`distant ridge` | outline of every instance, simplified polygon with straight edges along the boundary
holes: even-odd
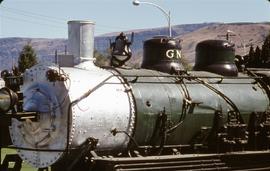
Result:
[[[190,33],[188,33],[182,36],[177,37],[175,38],[181,39],[183,40],[182,45],[183,49],[183,53],[190,63],[194,62],[196,44],[201,41],[208,39],[224,39],[224,38],[217,36],[226,34],[227,30],[228,30],[232,31],[236,33],[236,36],[230,37],[230,39],[235,45],[236,50],[236,54],[243,55],[247,54],[249,51],[250,46],[261,46],[265,38],[270,32],[270,24],[268,23],[232,23],[228,24],[221,24],[213,25],[202,28]]]
[[[270,22],[256,23],[246,23],[211,23],[191,24],[177,25],[173,26],[173,36],[182,40],[183,53],[185,57],[190,63],[194,62],[196,44],[201,41],[207,39],[223,39],[217,35],[225,34],[228,29],[238,34],[231,39],[236,45],[236,53],[242,55],[248,53],[250,45],[257,46],[257,45],[261,46],[264,39],[270,30]],[[0,70],[11,68],[12,65],[17,63],[17,60],[19,53],[24,45],[30,42],[37,53],[41,61],[54,61],[55,52],[57,49],[58,54],[64,53],[67,43],[67,39],[55,39],[33,38],[0,38]],[[140,63],[142,55],[143,40],[144,41],[156,35],[167,35],[168,29],[163,27],[164,28],[157,28],[133,30],[124,31],[128,36],[131,32],[135,32],[134,42],[132,46],[132,50],[134,55],[132,59],[132,63]],[[108,50],[109,44],[109,39],[113,39],[118,33],[109,33],[95,37],[95,49],[104,53]]]

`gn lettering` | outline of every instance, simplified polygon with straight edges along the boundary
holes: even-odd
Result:
[[[175,49],[170,49],[166,51],[166,57],[172,59],[172,58],[181,59],[182,54],[181,56],[181,50]]]

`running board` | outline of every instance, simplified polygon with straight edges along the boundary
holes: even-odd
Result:
[[[114,171],[164,171],[170,171],[175,170],[182,171],[180,170],[205,171],[213,171],[217,170],[221,171],[230,170],[241,171],[239,170],[252,171],[263,171],[270,170],[270,150],[265,152],[242,152],[232,153],[218,154],[184,155],[153,156],[145,157],[121,158],[123,157],[113,158],[95,158],[93,170]]]

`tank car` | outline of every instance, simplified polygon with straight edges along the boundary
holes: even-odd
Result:
[[[86,61],[74,67],[61,67],[51,64],[39,64],[31,68],[24,73],[21,89],[23,93],[23,111],[36,113],[38,117],[36,120],[27,119],[23,120],[12,119],[9,130],[12,143],[17,150],[20,157],[25,161],[37,168],[46,168],[51,166],[53,170],[178,170],[194,170],[198,169],[227,170],[253,168],[261,168],[269,169],[270,165],[269,145],[270,141],[269,84],[270,70],[247,69],[239,74],[233,61],[234,57],[234,49],[232,44],[227,41],[214,40],[201,42],[197,45],[195,66],[193,71],[185,71],[180,61],[181,49],[180,42],[170,37],[155,37],[145,42],[142,69],[136,69],[120,67],[111,67],[101,68],[93,65],[92,61]]]

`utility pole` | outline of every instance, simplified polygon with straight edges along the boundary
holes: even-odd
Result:
[[[228,30],[227,29],[227,33],[224,35],[218,35],[218,37],[225,37],[227,41],[230,41],[230,37],[233,37],[237,35],[232,32]]]
[[[0,0],[0,5],[3,1],[4,0]],[[0,22],[0,26],[1,28],[1,24]],[[0,32],[1,34],[1,29]],[[0,159],[0,161],[1,161],[1,160]]]

